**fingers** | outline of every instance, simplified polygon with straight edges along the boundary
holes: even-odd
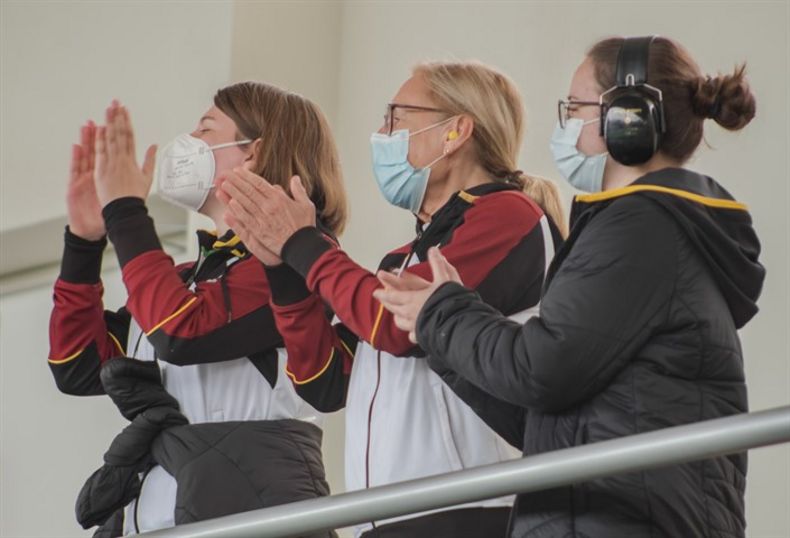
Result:
[[[126,153],[134,159],[136,152],[136,145],[134,131],[128,109],[125,107],[121,107],[121,116],[123,120],[123,126],[126,139]],[[148,156],[146,152],[146,159]]]
[[[402,291],[390,288],[379,288],[373,292],[373,296],[383,304],[386,309],[394,313],[396,309],[400,314],[400,308],[409,304],[412,298],[412,292],[408,291]]]
[[[107,158],[106,126],[101,126],[96,129],[95,151],[96,159],[96,168],[99,175],[103,175],[106,168]]]
[[[454,266],[453,267],[440,251],[438,247],[431,247],[428,252],[429,263],[434,277],[434,283],[441,282],[447,282],[452,281],[461,283],[460,276]]]
[[[226,180],[224,175],[217,178],[216,185],[217,188],[215,190],[214,195],[225,207],[230,203],[231,198],[227,192],[222,188]]]
[[[239,206],[245,210],[245,212],[254,214],[260,212],[264,199],[258,192],[247,183],[240,179],[238,175],[232,172],[227,172],[221,188],[229,197],[233,201]]]
[[[406,332],[411,333],[416,329],[416,320],[412,318],[399,315],[394,315],[393,320],[397,328],[401,330]]]
[[[389,288],[402,291],[417,291],[429,287],[431,283],[412,273],[404,272],[399,275],[386,271],[378,271],[376,275],[380,282]]]
[[[387,271],[379,271],[375,274],[378,279],[384,286],[389,288],[400,289],[401,283],[397,276]]]
[[[228,207],[228,211],[224,212],[223,218],[224,222],[232,229],[241,237],[241,230],[243,229],[243,225],[237,221],[230,209]],[[242,242],[244,239],[242,236]]]
[[[398,278],[402,285],[405,289],[416,290],[423,289],[431,285],[431,282],[413,273],[412,273],[405,270],[399,273]]]
[[[437,248],[431,248],[428,252],[428,260],[432,271],[434,283],[446,281],[448,279],[446,269],[439,252]]]
[[[71,164],[76,165],[76,169],[75,173],[79,175],[84,175],[92,173],[94,165],[94,161],[95,125],[92,121],[89,121],[80,128],[80,144],[79,159]]]
[[[87,121],[88,133],[87,144],[83,144],[83,148],[87,161],[87,167],[89,172],[92,173],[95,167],[95,151],[96,129],[95,123],[91,120]]]
[[[73,144],[72,147],[71,163],[70,168],[70,183],[75,183],[80,177],[83,157],[82,154],[82,147],[78,144]]]
[[[379,289],[374,292],[374,297],[379,300],[386,310],[388,310],[393,316],[397,327],[407,332],[414,332],[417,319],[425,303],[437,288],[435,284],[425,289],[417,291],[401,291],[390,289]]]
[[[411,305],[396,305],[382,299],[381,303],[387,311],[391,313],[395,317],[400,318],[403,322],[403,326],[398,325],[398,328],[405,330],[409,330],[413,324],[410,320],[416,318],[417,312],[415,312]]]
[[[238,167],[233,170],[240,181],[242,181],[247,184],[250,188],[260,193],[262,196],[267,198],[273,196],[284,194],[284,191],[278,186],[271,185],[266,179],[243,167]]]
[[[144,175],[150,183],[152,181],[155,169],[157,146],[152,144],[146,151],[142,167],[142,171]],[[134,150],[132,147],[132,155],[134,154]]]
[[[250,229],[254,228],[255,218],[237,199],[234,198],[229,201],[228,210],[233,216],[235,221],[241,223],[246,228]]]
[[[91,135],[89,126],[87,123],[80,128],[80,143],[81,149],[78,164],[78,174],[84,174],[89,171],[89,163],[87,157],[87,150],[90,146]]]
[[[300,203],[305,204],[312,204],[307,192],[302,183],[301,178],[297,175],[293,175],[290,180],[290,189],[294,200]]]
[[[115,110],[112,124],[108,124],[108,128],[114,132],[115,146],[116,156],[121,157],[125,157],[129,156],[128,149],[128,129],[126,123],[126,118],[123,109],[120,105],[117,105]]]
[[[114,101],[105,111],[105,125],[103,129],[105,136],[105,158],[113,158],[117,153],[117,132],[115,126],[115,119],[117,108]]]
[[[411,330],[408,336],[410,341],[415,344],[419,344],[418,343],[415,330]]]

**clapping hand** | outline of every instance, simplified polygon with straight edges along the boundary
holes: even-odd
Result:
[[[105,226],[101,211],[102,208],[98,199],[94,182],[96,125],[91,121],[87,121],[80,129],[80,143],[72,146],[71,166],[66,199],[67,212],[69,228],[72,233],[88,241],[97,241],[105,235]]]
[[[115,99],[106,111],[106,125],[97,128],[95,136],[96,169],[95,180],[97,197],[102,208],[114,200],[125,197],[136,197],[145,200],[150,190],[154,172],[156,146],[152,145],[147,149],[142,167],[137,165],[134,133],[129,114],[127,109]]]
[[[373,295],[387,310],[393,314],[395,323],[397,327],[409,333],[409,338],[413,343],[417,343],[416,334],[416,325],[417,319],[423,307],[428,299],[439,287],[448,282],[462,283],[457,270],[450,264],[437,247],[432,247],[428,252],[428,258],[433,276],[433,281],[428,281],[416,275],[405,272],[399,275],[384,271],[379,271],[376,275],[385,288],[374,291]]]

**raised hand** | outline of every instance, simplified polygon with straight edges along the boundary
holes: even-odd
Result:
[[[302,228],[316,225],[315,207],[302,185],[299,176],[292,176],[290,184],[293,199],[279,186],[273,186],[263,178],[246,169],[239,167],[222,175],[218,183],[217,196],[226,206],[225,222],[237,233],[256,256],[262,259],[254,249],[264,249],[279,259],[284,244],[295,232]]]
[[[415,275],[404,273],[400,276],[382,271],[377,272],[378,280],[384,285],[383,289],[376,290],[373,294],[394,317],[394,321],[397,327],[409,333],[409,338],[413,343],[417,343],[416,334],[416,323],[419,315],[426,301],[439,287],[448,282],[462,283],[457,271],[446,259],[437,247],[432,247],[428,252],[429,263],[433,274],[433,281],[429,282]]]
[[[95,155],[94,146],[96,134],[96,126],[91,120],[80,128],[80,143],[73,145],[69,180],[67,190],[66,203],[69,228],[72,233],[86,240],[95,241],[101,239],[106,233],[100,205],[96,192],[94,181]]]
[[[134,133],[127,109],[114,100],[106,112],[106,125],[97,129],[96,136],[96,168],[95,181],[98,198],[102,207],[117,199],[125,197],[135,197],[146,199],[153,179],[155,160],[156,146],[152,145],[147,149],[142,167],[137,166]]]

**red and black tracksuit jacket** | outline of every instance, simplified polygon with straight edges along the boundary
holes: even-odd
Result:
[[[285,340],[288,356],[287,373],[294,383],[298,394],[319,411],[330,412],[344,407],[353,358],[358,340],[366,340],[373,348],[399,356],[419,356],[423,353],[409,341],[407,333],[397,328],[391,315],[371,294],[382,286],[375,275],[356,263],[329,238],[316,228],[304,228],[293,235],[283,247],[282,259],[304,278],[312,294],[303,300],[274,307],[276,323]],[[514,186],[502,183],[488,183],[457,193],[433,215],[430,225],[424,228],[419,221],[416,240],[391,252],[382,261],[378,269],[388,270],[398,269],[409,257],[416,256],[419,262],[405,269],[428,280],[432,277],[426,253],[431,246],[440,246],[443,254],[458,270],[465,285],[476,290],[486,302],[507,315],[525,310],[538,303],[546,265],[542,229],[539,223],[544,214],[532,200]],[[322,314],[325,301],[343,323],[333,327]],[[552,239],[556,245],[561,241],[557,228],[550,222]]]
[[[127,349],[130,322],[133,317],[155,349],[159,359],[178,365],[225,361],[247,356],[274,387],[277,373],[276,349],[283,341],[274,323],[272,301],[290,303],[310,296],[301,278],[283,278],[280,288],[273,293],[261,262],[249,255],[232,231],[219,239],[207,232],[198,232],[201,254],[197,262],[175,266],[172,259],[163,251],[143,201],[138,198],[122,198],[109,204],[103,211],[109,238],[116,249],[128,295],[127,305],[116,312],[105,310],[102,301],[103,288],[100,278],[101,261],[106,239],[87,242],[66,230],[61,272],[54,286],[54,307],[51,315],[49,363],[59,390],[76,395],[103,394],[99,373],[101,363],[113,357],[134,354],[134,343]],[[274,277],[293,271],[283,266],[269,270]],[[301,349],[313,349],[312,338],[299,343]]]

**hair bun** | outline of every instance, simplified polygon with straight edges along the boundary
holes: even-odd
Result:
[[[732,75],[721,75],[714,77],[700,77],[698,81],[692,97],[694,111],[698,116],[712,119],[727,130],[738,130],[746,126],[755,117],[756,102],[745,77],[745,64],[736,67]]]

